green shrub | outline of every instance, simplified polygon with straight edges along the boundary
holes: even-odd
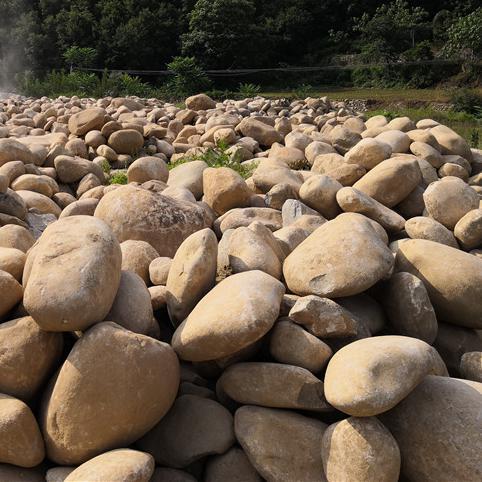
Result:
[[[250,83],[241,83],[239,86],[238,93],[241,97],[245,98],[249,98],[254,97],[259,94],[261,90],[261,86],[256,84]]]
[[[209,148],[204,153],[197,155],[184,157],[167,165],[171,169],[181,164],[196,160],[201,160],[207,163],[209,167],[217,168],[222,167],[227,167],[235,171],[245,179],[251,176],[256,166],[245,166],[236,161],[228,152],[229,146],[223,143],[219,143],[216,148]]]
[[[312,94],[314,90],[312,86],[308,84],[302,84],[296,88],[292,90],[292,94],[295,99],[301,99],[303,100],[308,97]]]
[[[128,180],[126,171],[115,171],[111,176],[109,180],[109,184],[119,184],[124,185],[128,183]]]
[[[466,89],[461,89],[454,91],[451,98],[451,102],[453,105],[453,109],[458,112],[464,112],[481,118],[482,102],[482,95],[478,94],[477,92]]]
[[[212,84],[210,80],[193,57],[176,57],[168,65],[168,69],[171,73],[172,77],[162,88],[163,93],[170,98],[181,99],[210,89]]]

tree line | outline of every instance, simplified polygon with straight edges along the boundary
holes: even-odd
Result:
[[[228,0],[175,0],[171,1],[145,0],[1,0],[0,5],[0,58],[10,58],[11,64],[35,70],[63,69],[70,63],[87,63],[89,67],[115,69],[162,70],[176,56],[194,56],[204,69],[275,67],[287,65],[322,65],[337,59],[361,62],[428,60],[435,57],[477,59],[482,50],[481,33],[482,11],[477,0],[394,0],[387,2],[372,0]]]

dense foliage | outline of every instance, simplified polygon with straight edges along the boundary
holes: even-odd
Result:
[[[0,59],[3,76],[28,69],[43,72],[73,67],[92,67],[112,69],[163,70],[176,57],[195,58],[204,69],[220,69],[274,67],[290,65],[362,64],[369,63],[422,61],[440,58],[462,60],[465,70],[481,59],[481,11],[478,0],[323,0],[170,0],[1,0],[0,5]],[[368,78],[361,71],[362,83],[376,83],[378,72]],[[434,83],[434,78],[424,78],[421,83]],[[250,83],[252,79],[236,79]]]

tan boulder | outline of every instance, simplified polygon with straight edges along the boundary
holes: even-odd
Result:
[[[27,213],[28,208],[23,198],[16,192],[8,188],[6,193],[0,193],[0,214],[16,217],[20,220],[25,220]]]
[[[332,178],[326,175],[313,175],[306,180],[299,189],[299,198],[307,205],[318,212],[326,218],[331,219],[337,216],[340,212],[340,208],[336,200],[336,194],[343,186],[338,182]]]
[[[238,447],[233,447],[224,454],[210,457],[207,462],[205,472],[205,482],[223,482],[227,481],[236,482],[261,482],[261,478],[254,468],[243,450]]]
[[[457,239],[465,250],[469,250],[481,247],[482,245],[482,209],[478,208],[470,211],[461,218],[454,227],[454,234]]]
[[[348,212],[352,212],[361,214],[377,222],[389,232],[398,232],[404,229],[405,223],[405,219],[395,212],[364,193],[354,188],[348,187],[344,187],[336,193],[336,201],[343,211]]]
[[[372,169],[381,162],[387,159],[391,156],[392,152],[391,146],[372,138],[363,139],[350,149],[345,155],[346,162],[352,164],[357,164],[368,170]]]
[[[381,226],[359,214],[349,213],[339,216],[335,219],[324,224],[313,233],[304,241],[287,257],[283,266],[283,272],[289,289],[296,294],[303,295],[314,294],[323,297],[333,297],[348,296],[360,293],[372,286],[378,281],[389,274],[393,266],[393,256],[380,235],[385,233]],[[370,258],[366,256],[365,252],[371,252]]]
[[[180,164],[170,170],[167,182],[168,186],[185,188],[192,192],[195,198],[199,200],[203,194],[203,171],[208,168],[207,162],[197,160]]]
[[[172,346],[182,359],[192,361],[200,361],[211,360],[231,355],[256,342],[270,330],[278,316],[282,297],[285,290],[283,285],[276,279],[260,271],[250,271],[230,276],[219,283],[199,302],[186,319],[177,329],[172,340]]]
[[[334,301],[327,298],[321,298],[317,296],[312,295],[299,298],[289,312],[289,318],[298,324],[302,325],[311,333],[320,338],[336,338],[356,335],[358,331],[358,324],[350,312]]]
[[[226,231],[222,238],[226,238],[223,247],[223,259],[218,261],[218,270],[228,267],[232,273],[239,273],[254,270],[260,270],[272,276],[277,279],[281,279],[281,263],[279,251],[268,241],[260,234],[247,227],[240,227],[228,233]]]
[[[218,380],[216,389],[231,399],[243,405],[255,405],[267,407],[293,409],[313,411],[330,411],[331,407],[327,404],[323,392],[323,382],[306,369],[290,365],[275,363],[248,362],[250,363],[239,363],[232,365],[226,369]]]
[[[70,117],[68,122],[68,126],[71,133],[78,136],[83,136],[88,132],[94,130],[99,130],[103,127],[106,114],[105,110],[101,108],[89,108],[75,114]]]
[[[402,400],[429,374],[446,374],[441,372],[446,369],[436,350],[423,341],[413,338],[393,335],[365,338],[351,343],[335,353],[329,361],[325,376],[325,395],[329,403],[339,410],[350,415],[366,417],[380,414],[389,410]]]
[[[437,376],[427,376],[413,391],[408,397],[387,413],[382,416],[381,420],[390,431],[396,440],[400,449],[402,462],[401,475],[409,480],[447,482],[480,480],[482,473],[480,454],[482,450],[482,421],[480,417],[481,393],[457,379]]]
[[[375,140],[387,144],[391,147],[392,153],[404,153],[408,151],[411,141],[409,137],[406,133],[396,129],[392,129],[388,130],[385,127],[382,133],[376,135]]]
[[[362,418],[350,417],[328,427],[323,436],[322,443],[322,456],[325,473],[328,481],[350,482],[354,481],[361,482],[397,482],[399,477],[401,461],[399,448],[394,438],[378,419],[374,417],[366,417]]]
[[[98,204],[99,200],[94,198],[86,198],[76,201],[72,202],[65,207],[60,214],[59,219],[66,217],[84,215],[89,216],[93,216],[96,208]]]
[[[196,305],[210,289],[214,286],[216,275],[217,251],[217,238],[211,229],[207,228],[196,232],[185,239],[177,251],[172,261],[167,280],[166,287],[169,293],[167,300],[168,313],[172,323],[177,326],[186,318]]]
[[[149,432],[137,442],[139,448],[153,455],[158,464],[176,468],[186,467],[196,461],[209,455],[225,453],[235,443],[233,421],[233,417],[229,411],[218,402],[198,396],[190,395],[183,395],[177,399],[168,414]]]
[[[463,377],[467,379],[482,383],[482,351],[477,351],[473,352],[468,352],[463,354],[461,358],[460,365],[460,371]]]
[[[55,180],[48,176],[44,175],[25,174],[16,178],[11,184],[11,188],[16,191],[23,190],[27,190],[37,192],[46,196],[51,197],[58,192],[59,188]]]
[[[82,330],[104,319],[110,309],[120,283],[121,251],[118,243],[109,227],[98,219],[88,216],[73,216],[64,218],[48,226],[33,250],[29,252],[24,273],[24,304],[26,309],[42,329],[50,331],[65,331]],[[62,270],[57,269],[62,263]]]
[[[441,153],[435,148],[431,145],[421,142],[416,141],[410,145],[410,149],[411,153],[415,155],[419,158],[423,159],[430,163],[430,165],[437,169],[441,167],[444,162]]]
[[[412,274],[404,272],[400,272],[394,274],[387,283],[387,289],[383,299],[383,304],[391,325],[395,330],[397,334],[417,338],[422,340],[430,344],[434,342],[437,335],[438,327],[437,319],[426,289],[422,281]]]
[[[197,94],[186,99],[185,102],[187,108],[196,111],[214,109],[216,105],[215,101],[205,94]]]
[[[150,180],[158,180],[164,182],[168,181],[169,173],[166,163],[161,159],[157,157],[141,157],[134,161],[129,167],[127,171],[128,182],[134,182],[143,183]]]
[[[395,157],[383,161],[372,169],[353,185],[354,188],[366,194],[382,204],[390,208],[398,204],[406,198],[420,182],[422,178],[420,169],[417,160],[403,157]]]
[[[435,138],[442,148],[442,154],[451,155],[459,155],[471,162],[473,157],[469,146],[465,139],[448,127],[443,125],[438,125],[431,128],[430,132]]]
[[[282,136],[274,127],[253,118],[248,117],[243,119],[237,128],[244,136],[253,138],[263,146],[270,147],[273,143],[282,141]]]
[[[142,452],[130,449],[118,449],[104,453],[93,458],[79,466],[65,478],[63,482],[78,482],[82,481],[97,482],[149,482],[154,471],[155,462],[152,456]]]
[[[122,270],[119,287],[117,293],[110,310],[105,319],[114,322],[123,327],[133,332],[150,336],[155,338],[159,329],[153,316],[153,312],[150,293],[142,279],[135,272]]]
[[[70,352],[51,388],[45,395],[42,417],[42,428],[49,458],[60,464],[80,464],[110,449],[124,447],[132,443],[153,427],[167,413],[175,398],[179,383],[179,364],[174,352],[168,345],[146,336],[133,333],[113,323],[100,323],[85,333]]]
[[[341,154],[345,154],[362,139],[359,133],[352,130],[347,127],[340,125],[336,125],[331,131],[329,135],[331,142],[332,146]]]
[[[256,207],[250,207],[248,208],[236,208],[229,211],[215,220],[213,227],[215,231],[219,235],[230,229],[235,229],[241,227],[246,227],[255,222],[260,222],[272,231],[276,231],[282,227],[283,223],[282,218],[282,214],[276,209]]]
[[[41,434],[36,420],[30,408],[22,401],[5,394],[0,394],[0,463],[5,463],[27,468],[34,467],[42,462],[45,456],[45,449]]]
[[[212,209],[219,216],[234,208],[241,208],[249,206],[250,198],[253,194],[242,177],[232,169],[224,167],[218,168],[208,168],[203,171],[203,182],[204,200]]]
[[[161,285],[165,286],[167,282],[169,271],[172,265],[172,258],[166,257],[158,257],[151,261],[149,268],[149,276],[150,280],[153,285]]]
[[[408,240],[399,246],[396,258],[396,270],[410,273],[418,277],[426,287],[432,304],[439,320],[446,321],[461,326],[478,329],[482,329],[482,259],[464,252],[432,241],[420,240]]]
[[[291,482],[295,481],[312,482],[325,482],[321,453],[321,444],[326,425],[321,421],[301,415],[295,412],[284,410],[251,406],[243,406],[235,412],[235,433],[238,441],[256,470],[267,482]]]
[[[0,166],[12,161],[20,161],[26,164],[34,163],[34,155],[29,148],[17,140],[12,138],[8,138],[6,139],[0,139]]]
[[[8,248],[0,247],[0,270],[11,274],[16,280],[20,282],[22,278],[23,269],[25,264],[26,256],[23,252],[17,249],[13,248]]]
[[[130,239],[146,241],[157,251],[159,256],[167,256],[172,257],[184,239],[194,232],[207,226],[206,212],[199,206],[192,203],[179,201],[145,189],[129,185],[120,187],[105,194],[96,208],[95,216],[105,221],[112,229],[120,242]]]
[[[150,276],[149,269],[151,262],[159,256],[156,250],[148,243],[144,241],[134,240],[128,240],[121,243],[120,244],[122,255],[122,269],[124,270],[133,272],[140,276],[146,285],[150,285]]]
[[[428,186],[424,193],[423,197],[428,214],[433,218],[451,230],[453,230],[458,221],[470,211],[479,208],[479,197],[476,191],[459,178],[453,177],[447,177],[440,181],[435,182]]]
[[[108,139],[108,145],[118,154],[128,154],[132,155],[141,149],[144,143],[144,137],[138,130],[134,129],[124,129],[113,132]]]
[[[304,368],[314,373],[320,372],[327,363],[332,354],[332,350],[327,344],[298,325],[288,320],[279,320],[274,326],[270,335],[269,349],[272,357],[279,362]]]
[[[72,183],[80,181],[84,176],[90,173],[94,174],[100,180],[104,180],[104,174],[101,168],[93,162],[83,158],[64,155],[60,155],[55,158],[54,163],[58,178],[63,183]]]
[[[458,248],[458,244],[452,232],[443,225],[434,219],[427,217],[417,216],[406,221],[405,226],[406,233],[413,239],[422,239],[431,241],[446,245],[454,248]]]
[[[21,226],[13,225],[14,224],[9,224],[4,226],[0,227],[0,247],[17,249],[25,253],[31,248],[35,241],[35,239],[32,235],[29,230]]]
[[[43,331],[39,327],[31,317],[25,317],[0,324],[0,365],[2,369],[0,373],[0,392],[25,400],[30,400],[37,392],[55,367],[62,354],[63,339],[61,334]]]
[[[0,298],[0,319],[1,319],[22,300],[23,292],[22,287],[19,283],[10,273],[0,270],[0,292],[3,294]]]

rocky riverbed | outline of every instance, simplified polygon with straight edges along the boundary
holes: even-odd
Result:
[[[203,94],[187,98],[184,107],[151,99],[125,98],[80,99],[76,97],[30,99],[10,96],[0,101],[0,481],[47,482],[228,482],[349,482],[398,481],[476,482],[482,480],[482,154],[452,130],[428,118],[415,123],[408,118],[365,117],[350,106],[324,98],[292,102],[258,98],[218,103]],[[119,169],[125,169],[127,185],[114,184]]]

